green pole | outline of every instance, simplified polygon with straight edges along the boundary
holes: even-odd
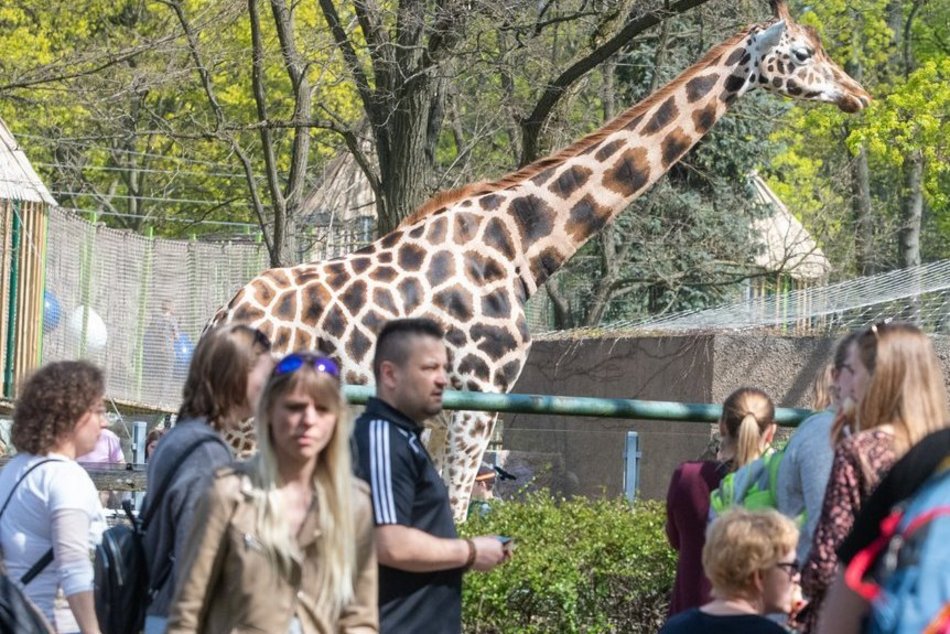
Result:
[[[46,231],[44,231],[44,239],[42,244],[39,248],[41,249],[41,274],[43,294],[43,309],[40,313],[39,318],[38,338],[39,342],[38,350],[39,354],[39,361],[42,366],[45,340],[45,331],[44,327],[45,317],[45,302],[47,271],[47,260],[49,233],[50,215],[49,206],[44,206],[45,212]]]
[[[514,413],[560,415],[613,418],[714,423],[720,419],[723,407],[717,404],[687,403],[659,401],[522,394],[505,394],[446,390],[443,394],[443,407],[448,410],[483,411]],[[814,412],[810,410],[797,408],[775,408],[775,422],[782,426],[795,426]],[[363,405],[376,392],[373,386],[346,385],[344,391],[349,403]]]
[[[4,395],[9,398],[13,398],[14,367],[16,338],[15,334],[16,324],[16,307],[18,292],[19,262],[19,255],[21,236],[20,206],[19,201],[15,200],[12,203],[14,213],[12,221],[11,242],[11,265],[9,285],[10,293],[8,311],[8,327],[4,379]]]
[[[154,228],[150,226],[145,228],[146,246],[140,282],[140,293],[137,319],[135,357],[134,365],[136,398],[141,400],[141,395],[144,367],[144,338],[148,309],[149,289],[152,272],[154,235]]]

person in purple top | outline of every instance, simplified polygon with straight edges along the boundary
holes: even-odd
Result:
[[[93,450],[81,456],[77,457],[77,462],[84,464],[99,464],[124,465],[126,461],[121,446],[121,442],[118,436],[113,432],[107,428],[102,430],[98,440]]]

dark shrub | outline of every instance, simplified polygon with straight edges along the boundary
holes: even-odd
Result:
[[[515,559],[489,574],[472,573],[465,576],[463,619],[466,634],[640,632],[656,632],[664,621],[675,570],[675,555],[667,544],[664,531],[665,511],[661,503],[643,502],[632,505],[624,500],[555,500],[543,493],[534,493],[521,502],[500,502],[485,517],[473,517],[460,528],[465,535],[494,534],[512,536],[516,541]]]

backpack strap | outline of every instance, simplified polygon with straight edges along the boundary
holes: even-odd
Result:
[[[28,584],[46,568],[54,559],[54,552],[52,547],[40,557],[20,579],[20,583],[24,586]],[[10,503],[17,488],[33,470],[46,463],[57,461],[56,459],[46,458],[30,466],[20,478],[13,486],[0,511],[0,518],[5,511]]]
[[[143,513],[141,517],[141,530],[144,532],[155,513],[158,507],[157,501],[161,499],[172,482],[177,471],[192,454],[201,446],[210,442],[218,442],[230,451],[228,447],[216,433],[214,436],[207,436],[200,439],[183,451],[172,465],[167,476],[155,490],[154,495],[150,496],[148,506]]]

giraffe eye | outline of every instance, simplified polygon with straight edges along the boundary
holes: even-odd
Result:
[[[813,51],[809,48],[805,47],[795,48],[792,52],[796,62],[800,63],[804,63],[808,61],[813,55]]]

